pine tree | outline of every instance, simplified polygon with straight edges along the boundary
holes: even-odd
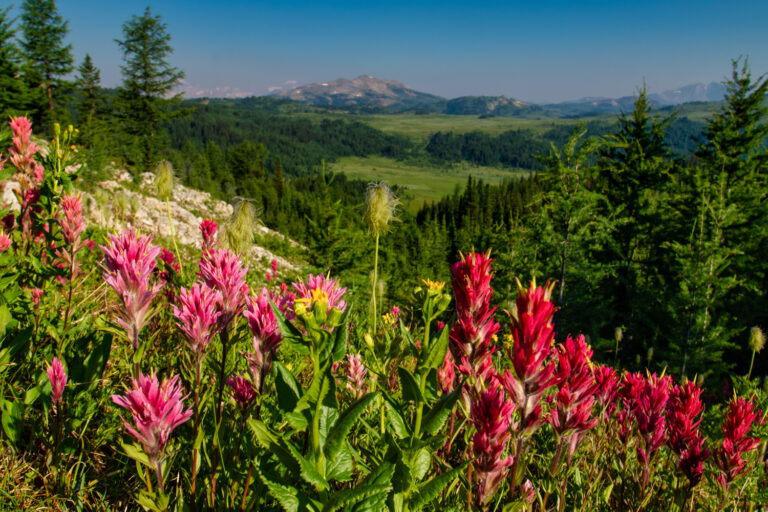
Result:
[[[92,120],[98,106],[102,100],[100,89],[100,70],[94,65],[90,55],[86,54],[83,63],[78,67],[79,76],[77,81],[77,85],[82,97],[78,108],[81,123],[87,124]]]
[[[5,117],[11,113],[23,111],[27,107],[28,91],[21,75],[21,56],[18,48],[14,40],[15,33],[14,20],[9,16],[10,6],[0,10],[0,115]]]
[[[123,76],[123,83],[118,92],[120,115],[124,117],[128,133],[138,139],[141,150],[140,170],[147,171],[153,168],[163,142],[157,131],[161,122],[187,112],[171,109],[181,101],[181,95],[177,94],[171,98],[165,97],[184,76],[184,72],[170,65],[167,59],[173,50],[170,44],[171,37],[161,17],[152,15],[148,6],[142,16],[134,16],[123,24],[123,40],[116,40],[122,51],[125,64],[121,68]]]
[[[63,77],[73,70],[72,46],[63,42],[68,30],[68,23],[58,13],[54,0],[25,0],[22,5],[23,37],[22,47],[26,62],[26,77],[29,88],[39,90],[36,100],[40,105],[42,122],[49,124],[53,122],[55,109],[60,94],[67,84]]]
[[[284,190],[284,185],[283,170],[281,161],[279,155],[275,159],[274,188],[276,192],[278,200],[278,204],[282,201]]]

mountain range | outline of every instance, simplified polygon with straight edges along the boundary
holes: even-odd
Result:
[[[503,96],[466,96],[450,99],[411,89],[401,82],[364,75],[353,79],[340,78],[334,81],[307,84],[288,91],[277,93],[273,97],[291,100],[310,105],[366,112],[398,112],[411,111],[419,113],[440,113],[456,115],[501,116],[532,116],[552,114],[561,116],[597,114],[604,112],[615,112],[631,109],[635,96],[627,96],[619,98],[589,97],[574,101],[550,104],[534,104]],[[709,102],[722,100],[725,93],[725,87],[721,84],[713,82],[708,84],[692,84],[676,89],[649,94],[650,102],[656,106],[670,106],[693,102]]]

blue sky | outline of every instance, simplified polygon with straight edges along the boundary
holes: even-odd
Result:
[[[592,1],[515,2],[401,1],[314,2],[310,1],[257,2],[244,1],[159,0],[150,3],[153,14],[160,14],[167,24],[175,51],[170,62],[185,71],[189,90],[266,94],[271,89],[364,74],[402,81],[411,88],[448,97],[483,94],[508,96],[534,102],[571,100],[586,96],[629,96],[645,81],[652,92],[698,82],[720,81],[730,72],[730,59],[748,55],[754,75],[768,72],[768,1],[751,0],[681,2],[669,1],[598,2]],[[87,51],[101,70],[103,84],[110,87],[119,84],[121,55],[114,39],[122,37],[121,24],[135,14],[142,14],[147,2],[126,1],[59,0],[56,5],[69,23],[69,36],[78,64]]]

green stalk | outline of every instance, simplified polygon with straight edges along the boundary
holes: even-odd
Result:
[[[375,239],[374,271],[372,286],[372,299],[373,311],[372,318],[373,334],[375,335],[376,331],[378,310],[377,307],[376,292],[378,277],[378,271],[377,273],[378,265],[379,239],[379,235],[377,232]]]
[[[171,235],[173,242],[176,254],[176,259],[179,263],[180,271],[183,275],[183,265],[174,232],[172,220],[170,211],[169,198],[166,198],[167,213],[168,217]]]
[[[749,370],[747,376],[747,380],[749,380],[750,379],[752,370],[753,370],[753,366],[755,358],[756,351],[753,350],[752,353],[750,365]]]

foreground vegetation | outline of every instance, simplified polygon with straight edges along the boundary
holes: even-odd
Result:
[[[113,235],[85,229],[81,197],[72,190],[67,139],[55,140],[48,157],[40,162],[27,118],[12,119],[13,140],[4,177],[14,177],[19,210],[6,210],[0,236],[2,279],[2,440],[16,456],[3,470],[5,502],[12,508],[71,507],[109,510],[139,505],[146,510],[222,509],[298,510],[619,510],[746,510],[768,500],[765,449],[767,395],[748,378],[734,378],[735,390],[707,396],[699,381],[650,372],[626,372],[592,362],[594,352],[584,336],[555,335],[554,283],[518,285],[517,297],[503,328],[492,304],[494,275],[490,253],[465,253],[451,268],[451,294],[444,283],[425,278],[409,304],[386,311],[374,301],[367,309],[351,302],[339,280],[321,274],[290,284],[281,282],[276,262],[265,276],[249,275],[248,264],[235,250],[252,235],[233,224],[222,237],[215,222],[205,219],[200,227],[202,246],[198,261],[185,261],[131,229]],[[381,187],[369,194],[368,221],[377,238],[388,230],[395,202]],[[753,355],[764,349],[765,335],[755,327],[749,340]]]

